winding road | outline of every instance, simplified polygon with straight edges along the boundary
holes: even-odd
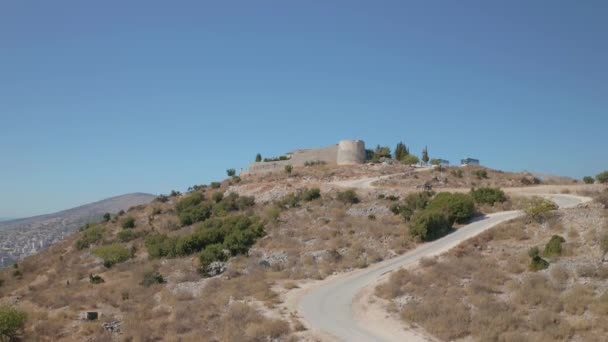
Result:
[[[300,297],[296,307],[302,317],[313,331],[330,340],[355,341],[402,341],[421,340],[420,336],[416,336],[404,329],[396,331],[386,329],[382,324],[374,324],[373,322],[357,320],[353,311],[353,301],[367,286],[372,285],[381,277],[399,268],[415,265],[421,258],[435,256],[443,253],[456,246],[463,241],[475,236],[503,222],[508,221],[523,215],[522,211],[506,211],[484,216],[446,236],[435,241],[421,245],[415,249],[395,258],[384,261],[366,268],[326,279],[310,289]],[[581,203],[590,201],[590,198],[571,195],[543,195],[552,200],[562,208],[574,207]],[[362,184],[366,185],[371,184],[367,178]]]

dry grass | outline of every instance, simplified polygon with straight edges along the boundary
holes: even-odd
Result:
[[[602,325],[608,313],[608,293],[605,289],[608,284],[608,267],[598,264],[598,257],[590,257],[589,252],[599,249],[596,233],[605,230],[605,215],[600,210],[591,208],[566,211],[541,224],[529,223],[522,219],[503,224],[464,243],[437,259],[423,259],[416,270],[401,270],[393,273],[388,281],[376,287],[376,295],[392,301],[389,309],[399,311],[404,320],[420,325],[428,332],[442,340],[451,340],[463,338],[479,341],[556,341],[577,340],[602,341],[608,339],[608,328]],[[565,252],[560,258],[551,259],[551,266],[546,270],[532,273],[527,267],[530,261],[527,251],[531,246],[543,246],[555,232],[565,231],[566,227],[578,233],[568,235]],[[589,226],[589,222],[593,222],[599,227]]]

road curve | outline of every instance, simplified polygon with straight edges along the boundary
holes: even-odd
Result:
[[[484,216],[446,236],[435,241],[421,245],[415,249],[395,258],[387,260],[364,269],[354,271],[339,277],[327,279],[313,288],[301,297],[297,306],[298,311],[310,328],[322,335],[334,340],[353,341],[404,341],[403,336],[393,336],[385,331],[356,320],[353,315],[352,304],[358,293],[381,276],[405,266],[409,266],[417,262],[424,257],[429,257],[441,254],[456,246],[461,242],[472,237],[501,223],[523,215],[522,211],[507,211]],[[562,208],[574,207],[591,199],[583,196],[561,195],[543,195],[554,201]]]

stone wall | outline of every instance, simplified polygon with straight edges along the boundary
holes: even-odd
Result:
[[[252,174],[263,174],[272,172],[283,171],[286,165],[291,165],[295,167],[305,166],[306,162],[322,162],[332,165],[345,165],[360,164],[365,162],[365,146],[363,141],[357,140],[344,140],[338,144],[320,148],[308,149],[301,149],[293,151],[287,154],[289,160],[266,162],[255,162],[250,164],[249,170],[240,172],[242,176]]]

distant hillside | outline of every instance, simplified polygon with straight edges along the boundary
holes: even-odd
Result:
[[[87,222],[99,221],[105,212],[116,213],[137,205],[146,204],[155,199],[154,195],[142,193],[133,193],[114,197],[51,214],[0,222],[0,267],[6,266],[23,257],[33,254],[72,233]]]

